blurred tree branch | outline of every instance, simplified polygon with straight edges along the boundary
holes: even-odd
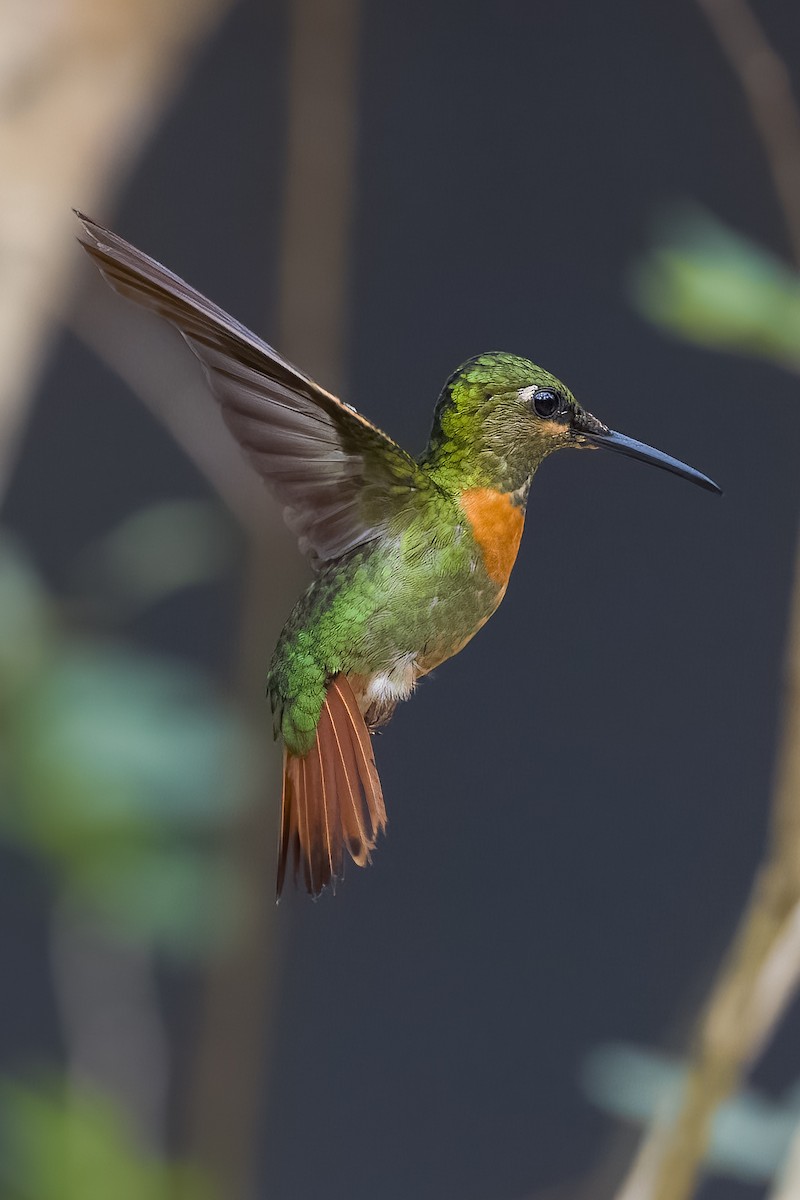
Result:
[[[718,1106],[735,1090],[773,1032],[800,984],[800,738],[800,550],[797,556],[788,640],[783,724],[772,803],[770,841],[737,930],[714,983],[698,1027],[680,1108],[674,1119],[656,1119],[618,1196],[618,1200],[688,1200],[696,1188]],[[800,266],[800,122],[786,66],[770,44],[745,0],[697,0],[739,79],[767,157],[793,249],[796,266]],[[793,1152],[776,1196],[794,1195],[789,1180],[797,1177],[797,1154]]]
[[[192,460],[234,517],[251,537],[269,541],[281,524],[280,516],[270,502],[261,479],[252,470],[224,424],[218,405],[208,394],[196,361],[178,335],[157,319],[127,304],[108,304],[105,284],[95,276],[66,322],[76,336],[121,379],[174,438],[188,458]]]
[[[796,735],[800,720],[800,565],[795,582],[790,632],[784,722],[774,799],[769,847],[732,944],[716,978],[699,1025],[681,1105],[675,1120],[656,1119],[616,1200],[683,1200],[692,1196],[709,1142],[712,1122],[719,1106],[739,1085],[744,1074],[762,1050],[795,993],[800,979],[800,743]]]
[[[279,307],[280,345],[284,352],[301,360],[329,386],[340,388],[344,372],[350,224],[352,211],[358,15],[358,0],[331,6],[323,0],[296,0],[292,3],[287,145]],[[299,560],[288,570],[281,543],[290,541],[277,512],[227,432],[217,408],[204,394],[196,364],[166,331],[142,317],[154,354],[143,354],[131,326],[138,314],[108,305],[98,283],[70,320],[72,327],[165,424],[248,532],[237,689],[254,727],[263,730],[264,758],[261,778],[273,797],[279,796],[279,757],[269,738],[269,714],[262,694],[272,635],[268,616],[289,608],[308,573]],[[252,1194],[256,1167],[257,1123],[261,1107],[266,1045],[275,980],[269,969],[276,936],[275,910],[272,901],[276,808],[263,797],[230,831],[230,855],[238,870],[247,902],[233,940],[209,970],[202,1007],[194,1075],[189,1091],[188,1140],[195,1159],[205,1165],[230,1200]]]
[[[88,1086],[122,1102],[135,1123],[136,1136],[152,1152],[163,1153],[166,1139],[166,1105],[169,1077],[169,1047],[157,995],[151,947],[121,944],[111,931],[104,930],[96,915],[62,897],[51,925],[51,957],[54,986],[61,1024],[69,1050],[68,1075],[72,1093]]]
[[[751,117],[763,145],[792,246],[795,262],[800,266],[800,118],[793,96],[790,77],[786,65],[768,41],[759,23],[745,0],[697,0],[712,28],[740,83],[749,106]]]
[[[195,50],[222,17],[231,0],[116,0],[110,5],[97,0],[5,0],[0,6],[0,291],[0,356],[4,364],[0,393],[0,499],[4,495],[51,332],[67,306],[69,276],[76,252],[70,209],[75,203],[93,209],[106,206],[108,193],[124,175],[181,82]],[[88,947],[80,938],[79,920],[62,905],[53,924],[53,966],[72,1069],[111,1084],[139,1127],[157,1142],[162,1137],[160,1109],[166,1082],[167,1062],[148,953],[108,941]],[[127,1042],[141,1034],[144,1057]],[[126,972],[125,1005],[116,1004]]]
[[[0,360],[4,365],[0,389],[0,496],[5,492],[32,387],[53,323],[63,309],[75,248],[68,234],[71,206],[102,207],[108,191],[125,171],[183,77],[192,49],[203,39],[228,6],[229,0],[115,0],[111,4],[92,0],[4,0],[0,8],[0,304]]]
[[[279,306],[279,345],[283,354],[300,362],[328,388],[340,390],[343,383],[347,324],[351,218],[353,209],[359,0],[292,0],[288,100],[287,160],[284,185]],[[273,891],[278,805],[262,803],[236,829],[234,850],[251,895],[250,913],[229,953],[209,972],[197,1051],[189,1117],[189,1148],[193,1157],[206,1166],[228,1200],[242,1200],[256,1194],[258,1123],[263,1101],[263,1078],[268,1056],[267,1031],[278,991],[267,970],[278,936]],[[264,615],[290,606],[299,592],[300,569],[275,571],[258,537],[250,537],[240,644],[240,689],[247,705],[268,739],[269,718],[263,693],[272,632]],[[274,747],[269,754],[273,796],[279,797],[279,755]]]
[[[782,1172],[775,1187],[770,1193],[769,1200],[796,1200],[800,1193],[800,1127],[799,1125],[794,1137]]]

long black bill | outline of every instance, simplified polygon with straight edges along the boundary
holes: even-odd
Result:
[[[588,429],[580,429],[581,436],[590,443],[653,465],[675,474],[717,494],[722,494],[722,489],[710,478],[684,463],[654,448],[612,430],[601,432]]]

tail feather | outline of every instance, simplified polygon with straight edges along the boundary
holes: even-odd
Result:
[[[387,819],[380,782],[376,767],[369,733],[352,690],[343,675],[333,679],[333,685],[339,692],[354,733],[357,752],[364,772],[365,798],[369,797],[368,780],[371,787],[375,802],[375,807],[369,806],[369,815],[373,826],[374,834],[385,827]]]
[[[331,682],[330,691],[338,693],[343,709],[345,756],[341,761],[348,773],[348,780],[361,779],[362,787],[349,790],[350,811],[345,814],[344,828],[353,843],[348,847],[355,862],[363,865],[370,861],[370,852],[374,847],[378,833],[384,829],[387,821],[380,782],[374,760],[369,734],[352,690],[343,676],[338,676]]]
[[[364,802],[362,789],[359,785],[359,769],[352,743],[346,736],[340,740],[338,732],[334,729],[334,735],[336,739],[336,754],[335,765],[337,790],[339,801],[343,842],[356,864],[362,867],[370,862],[368,845],[371,836],[367,831],[370,824],[367,806]]]
[[[299,822],[300,844],[309,848],[303,859],[304,878],[307,890],[313,894],[316,893],[317,879],[321,879],[324,873],[323,862],[321,858],[322,847],[319,838],[311,839],[311,818],[309,810],[313,797],[310,791],[307,771],[309,755],[299,761],[300,786],[296,795],[300,814]]]
[[[295,879],[301,864],[306,889],[314,896],[343,876],[345,848],[359,867],[368,864],[379,833],[386,827],[386,812],[368,731],[349,682],[340,674],[329,684],[316,732],[315,744],[306,755],[300,756],[285,752],[281,827],[276,894],[281,895],[288,861],[292,857]]]
[[[335,728],[327,704],[322,709],[315,745],[308,757],[310,762],[315,763],[315,768],[309,779],[311,793],[316,791],[320,798],[322,810],[322,831],[327,862],[328,877],[334,880],[341,877],[343,873],[342,839],[340,825],[337,818],[342,803],[337,786],[337,764]]]
[[[290,854],[295,864],[295,874],[300,850],[299,819],[299,809],[296,797],[298,793],[301,759],[290,755],[284,750],[282,797],[281,804],[281,825],[278,858],[277,893],[280,897],[284,884],[286,868]]]

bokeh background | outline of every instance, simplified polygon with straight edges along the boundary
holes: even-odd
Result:
[[[203,3],[5,1],[0,7],[0,218],[3,529],[0,563],[0,976],[0,1195],[18,1200],[162,1199],[496,1200],[620,1196],[644,1128],[679,1090],[698,1021],[764,855],[781,737],[788,630],[800,485],[800,289],[782,208],[750,107],[704,10],[719,2],[367,0],[207,0]],[[183,343],[107,291],[76,248],[70,204],[85,209],[170,266],[413,449],[422,450],[440,385],[462,359],[501,348],[541,361],[609,425],[691,462],[723,485],[722,500],[614,455],[559,455],[536,476],[521,554],[502,610],[465,652],[425,682],[376,743],[391,824],[370,871],[351,870],[335,897],[273,899],[280,773],[263,686],[272,643],[308,575],[272,501],[237,458]],[[717,1121],[698,1191],[656,1172],[637,1197],[800,1196],[786,1166],[800,1115],[800,1014],[791,1005],[797,949],[760,1054],[740,1052],[747,1079]],[[800,10],[789,0],[754,0],[753,11],[792,74],[800,68]]]

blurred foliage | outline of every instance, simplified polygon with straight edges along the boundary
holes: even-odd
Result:
[[[18,547],[2,538],[0,550],[0,834],[51,863],[68,894],[94,908],[120,934],[183,953],[203,952],[229,931],[237,906],[237,881],[230,868],[221,835],[227,821],[248,795],[253,757],[245,731],[234,710],[216,697],[207,680],[186,664],[147,656],[114,642],[65,629],[56,606]],[[128,521],[113,544],[119,576],[143,579],[138,594],[154,597],[206,575],[220,559],[215,533],[203,534],[213,554],[198,554],[197,515],[172,509],[185,552],[176,555],[166,572],[153,567],[159,558],[148,546],[155,527],[163,526],[163,512]]]
[[[55,1080],[36,1088],[5,1080],[0,1081],[0,1113],[2,1117],[2,1152],[0,1156],[0,1184],[3,1200],[120,1200],[213,1200],[215,1193],[200,1171],[188,1164],[166,1164],[146,1154],[138,1144],[123,1114],[108,1097],[71,1085],[67,1088]]]
[[[764,1183],[775,1177],[783,1166],[800,1119],[800,1087],[794,1087],[780,1101],[772,1101],[749,1089],[744,1089],[716,1111],[706,1162],[707,1169],[751,1183]],[[589,1056],[583,1069],[583,1086],[588,1097],[599,1107],[616,1116],[649,1126],[656,1113],[666,1116],[678,1107],[687,1073],[685,1065],[650,1051],[623,1044],[612,1044],[596,1048]]]
[[[233,527],[215,504],[203,501],[174,500],[152,504],[128,517],[107,535],[91,545],[80,555],[76,565],[75,582],[81,592],[107,607],[111,606],[117,614],[129,617],[142,608],[155,603],[179,590],[212,581],[232,566]]]
[[[733,232],[704,210],[685,207],[663,217],[657,227],[655,247],[641,261],[632,275],[634,303],[649,319],[666,330],[707,347],[762,357],[794,370],[800,369],[800,276],[787,265],[745,237]]]

